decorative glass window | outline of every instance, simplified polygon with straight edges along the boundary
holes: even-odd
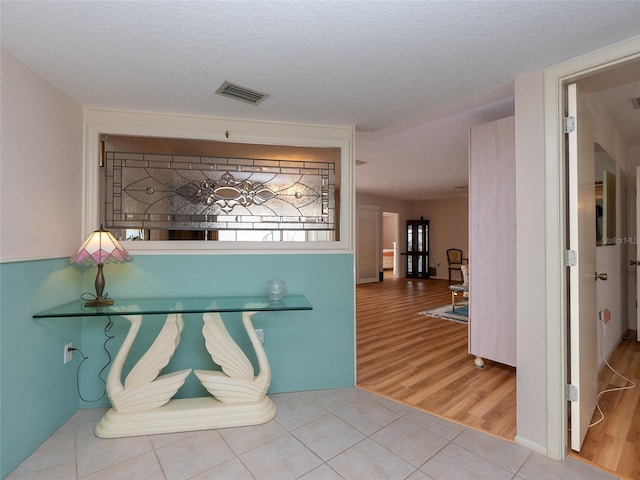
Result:
[[[150,146],[137,138],[108,138],[108,147],[104,153],[104,226],[121,234],[123,239],[154,240],[287,241],[336,240],[336,171],[340,156],[339,148],[282,147],[194,141],[197,146],[185,148],[186,153],[159,153],[139,151]],[[194,155],[193,151],[203,149],[216,155]],[[220,150],[234,155],[219,155]]]

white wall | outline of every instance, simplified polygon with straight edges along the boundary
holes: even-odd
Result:
[[[627,163],[626,152],[627,148],[622,138],[607,115],[605,110],[593,95],[585,94],[583,96],[593,119],[594,125],[594,141],[600,144],[603,148],[615,161],[618,166],[627,171]]]
[[[546,328],[546,276],[545,263],[546,247],[545,230],[546,212],[545,203],[545,188],[544,111],[543,72],[537,71],[517,78],[515,82],[516,199],[517,315],[517,441],[540,452],[547,452],[547,382],[545,361],[547,345]]]
[[[386,249],[392,249],[394,243],[399,235],[399,231],[397,223],[397,215],[384,215],[383,211],[382,235],[382,239],[381,248]]]
[[[83,112],[82,107],[54,87],[6,51],[1,50],[1,122],[2,128],[0,180],[0,261],[5,262],[70,256],[82,241],[82,218]]]
[[[596,282],[596,308],[600,312],[607,308],[611,313],[611,321],[606,325],[604,339],[602,324],[598,326],[599,335],[598,340],[598,367],[601,368],[604,364],[603,358],[608,359],[616,348],[629,325],[628,311],[628,277],[623,267],[627,262],[628,245],[621,242],[614,245],[600,246],[596,247],[596,268],[598,273],[604,272],[608,274],[608,280]],[[627,230],[626,219],[626,198],[627,147],[603,108],[591,94],[584,97],[593,119],[595,141],[603,148],[616,163],[616,229],[615,236],[616,240],[625,238]]]
[[[638,145],[627,149],[627,154],[628,170],[631,175],[635,175],[635,168],[640,166],[640,145]]]
[[[598,349],[598,369],[602,368],[604,364],[603,358],[609,359],[611,355],[619,343],[627,328],[627,319],[623,317],[623,305],[626,310],[626,284],[622,274],[620,260],[623,247],[618,245],[596,247],[596,266],[597,272],[605,272],[608,276],[608,281],[598,281],[596,291],[596,306],[599,313],[608,308],[611,314],[611,320],[607,323],[604,332],[601,322],[598,326],[598,337],[597,341]],[[625,293],[623,302],[621,293]]]
[[[413,207],[413,215],[417,220],[421,216],[430,221],[430,266],[437,269],[436,278],[448,278],[448,265],[446,250],[450,248],[462,248],[464,258],[469,258],[469,213],[468,196],[456,198],[429,200],[414,202]],[[459,279],[459,273],[453,272],[453,279]]]
[[[631,193],[636,191],[636,167],[640,167],[640,145],[627,149],[627,162],[628,166],[627,185],[627,227],[628,227],[626,236],[627,242],[627,260],[637,260],[637,249],[638,237],[636,227],[636,201],[635,196]],[[637,316],[636,294],[637,286],[637,277],[640,267],[630,266],[627,261],[626,269],[621,270],[627,273],[628,307],[627,309],[629,320],[629,328],[636,330],[638,329]]]

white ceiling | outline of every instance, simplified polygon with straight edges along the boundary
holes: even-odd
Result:
[[[367,163],[357,168],[357,190],[407,200],[451,196],[461,192],[453,187],[466,184],[467,129],[471,126],[513,113],[512,81],[521,74],[543,68],[640,34],[640,1],[420,1],[414,0],[320,1],[286,0],[170,1],[0,1],[1,46],[84,106],[324,124],[357,125],[357,158]],[[225,80],[270,94],[259,106],[250,105],[213,94]],[[614,99],[624,95],[607,87],[601,88]]]

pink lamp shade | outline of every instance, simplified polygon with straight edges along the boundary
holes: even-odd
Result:
[[[74,264],[90,265],[97,264],[120,263],[131,261],[132,257],[119,243],[110,232],[106,230],[101,226],[98,230],[94,231],[85,241],[75,254],[71,257],[69,263]]]
[[[109,263],[118,263],[127,262],[132,260],[131,256],[108,231],[101,226],[98,230],[94,231],[85,241],[75,254],[71,256],[69,263],[73,264],[88,265],[96,264],[98,268],[95,284],[96,293],[95,299],[85,303],[84,306],[93,307],[99,307],[114,304],[112,299],[103,297],[105,282],[103,271],[104,264]]]

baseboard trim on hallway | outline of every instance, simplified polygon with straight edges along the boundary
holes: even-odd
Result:
[[[515,443],[541,454],[547,457],[547,448],[535,442],[529,440],[518,435],[516,435],[514,439]]]

